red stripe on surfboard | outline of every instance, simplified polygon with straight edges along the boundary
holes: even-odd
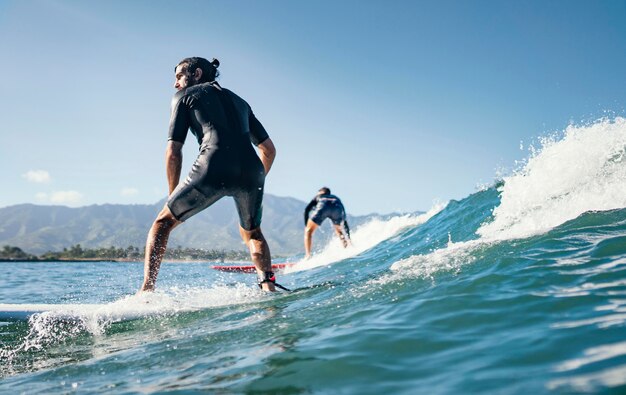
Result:
[[[212,268],[216,270],[231,272],[256,273],[256,269],[254,265],[213,265]],[[272,264],[272,270],[281,270],[292,266],[296,263],[279,263],[277,264]]]

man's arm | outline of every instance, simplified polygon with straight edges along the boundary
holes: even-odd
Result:
[[[308,220],[310,211],[317,203],[317,196],[313,199],[312,199],[306,207],[304,211],[304,224],[306,227]]]
[[[183,155],[182,152],[183,143],[178,142],[170,140],[167,145],[166,152],[166,169],[169,191],[168,196],[172,193],[177,186],[180,180],[180,176],[181,172]]]
[[[266,176],[270,170],[276,155],[276,149],[270,137],[267,138],[256,147],[259,149],[260,158],[265,170]]]

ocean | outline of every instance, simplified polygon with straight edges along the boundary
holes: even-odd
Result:
[[[370,222],[353,230],[353,247],[343,250],[336,239],[318,249],[313,258],[277,275],[278,282],[296,291],[265,294],[257,288],[254,275],[216,272],[208,263],[163,263],[155,294],[134,296],[144,273],[140,263],[93,262],[33,263],[0,262],[0,303],[100,304],[73,317],[53,312],[37,314],[28,321],[0,321],[0,393],[165,393],[268,394],[626,394],[626,119],[617,118],[569,128],[539,141],[511,174],[460,199],[437,205],[423,215],[398,215]],[[127,319],[129,310],[141,315]]]

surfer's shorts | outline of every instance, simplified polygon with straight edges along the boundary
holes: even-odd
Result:
[[[261,163],[257,156],[258,167],[255,163],[249,163],[245,171],[241,167],[231,164],[220,165],[219,161],[211,160],[211,155],[205,155],[201,153],[196,160],[186,180],[178,185],[167,201],[167,205],[176,219],[180,221],[185,221],[196,214],[207,208],[223,197],[232,196],[234,200],[239,217],[241,227],[248,231],[257,228],[261,225],[265,172]],[[211,164],[210,172],[208,164],[210,160]]]
[[[345,220],[345,212],[344,208],[340,203],[336,201],[332,203],[327,203],[316,206],[311,214],[310,212],[309,219],[311,220],[319,226],[327,217],[331,220],[334,225],[341,225]]]

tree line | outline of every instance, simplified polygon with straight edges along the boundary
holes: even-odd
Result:
[[[18,247],[5,245],[0,252],[0,260],[45,261],[70,260],[128,260],[135,261],[144,259],[144,248],[140,248],[133,246],[129,246],[125,248],[108,247],[98,248],[84,248],[79,243],[69,248],[65,248],[61,251],[52,251],[44,253],[39,256],[27,253]],[[164,259],[203,261],[230,261],[249,260],[249,253],[245,251],[208,250],[195,248],[183,248],[179,246],[166,251]]]

